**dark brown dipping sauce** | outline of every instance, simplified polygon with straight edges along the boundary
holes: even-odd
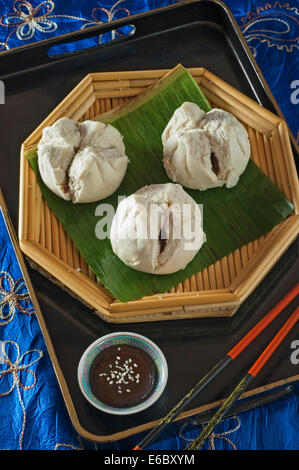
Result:
[[[90,372],[90,384],[92,392],[100,401],[109,406],[119,408],[125,408],[137,405],[145,400],[151,393],[157,381],[157,369],[151,357],[144,351],[134,346],[124,344],[120,344],[107,348],[101,352],[92,365]]]

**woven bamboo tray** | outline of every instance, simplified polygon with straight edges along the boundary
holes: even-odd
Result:
[[[202,89],[212,106],[221,108],[234,114],[244,125],[248,131],[252,150],[251,158],[279,188],[293,204],[296,209],[290,216],[265,236],[246,245],[181,283],[167,292],[124,303],[117,301],[103,286],[86,263],[42,197],[35,175],[25,155],[27,151],[35,147],[40,139],[43,128],[52,124],[60,117],[65,116],[78,121],[94,118],[114,107],[121,105],[144,90],[165,74],[168,70],[101,73],[92,73],[85,77],[23,143],[21,147],[19,233],[20,247],[32,265],[91,308],[102,318],[108,322],[121,323],[168,320],[201,317],[232,316],[269,271],[299,233],[299,186],[287,126],[284,121],[203,68],[188,69]]]

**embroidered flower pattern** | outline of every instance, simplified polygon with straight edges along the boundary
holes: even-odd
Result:
[[[34,309],[31,303],[31,300],[28,292],[27,292],[25,283],[22,277],[15,282],[10,274],[1,270],[0,275],[0,326],[4,326],[13,320],[17,308],[21,312],[25,314],[30,315],[34,314]]]
[[[57,28],[57,23],[51,21],[48,17],[54,9],[55,5],[52,0],[45,1],[41,3],[35,8],[27,0],[15,0],[13,6],[14,13],[3,16],[0,20],[0,25],[10,28],[14,28],[18,39],[23,41],[31,39],[37,30],[43,33],[53,33]]]
[[[130,16],[130,12],[127,8],[121,7],[117,8],[121,4],[126,0],[119,0],[108,10],[107,8],[99,7],[92,9],[92,16],[93,20],[88,22],[82,26],[81,30],[88,27],[94,26],[98,24],[110,22],[117,19]],[[110,34],[113,41],[116,37],[121,35],[119,31],[113,30]],[[99,43],[101,44],[103,41],[103,33],[99,37]]]
[[[92,16],[93,20],[90,21],[83,25],[82,29],[83,28],[94,26],[100,23],[110,22],[116,19],[119,19],[125,16],[129,16],[130,12],[128,9],[123,7],[117,8],[120,4],[124,3],[125,0],[119,0],[109,9],[101,7],[97,7],[92,10]]]
[[[9,48],[9,40],[15,32],[19,41],[27,41],[33,38],[36,32],[47,34],[55,32],[58,28],[58,21],[80,21],[84,22],[82,29],[125,17],[130,15],[130,11],[127,8],[118,6],[126,1],[124,0],[117,0],[110,9],[101,7],[93,8],[91,14],[92,19],[64,14],[54,14],[55,4],[53,0],[44,1],[35,7],[28,0],[14,0],[13,7],[13,12],[0,17],[0,26],[8,28],[10,31],[5,42],[0,42],[0,52]],[[116,31],[111,31],[111,40],[121,33]],[[100,35],[99,42],[102,43],[102,35]]]
[[[16,387],[18,399],[22,409],[23,415],[23,423],[21,431],[19,448],[22,449],[22,444],[26,421],[26,413],[24,403],[22,397],[21,390],[25,391],[31,389],[36,383],[36,377],[35,373],[31,368],[31,366],[40,360],[43,355],[42,350],[32,349],[27,351],[21,355],[19,345],[13,341],[7,340],[0,343],[0,397],[8,396]],[[24,359],[28,357],[32,359],[28,362]],[[25,384],[23,383],[25,379]]]

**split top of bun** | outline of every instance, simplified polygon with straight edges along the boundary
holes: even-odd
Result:
[[[177,182],[188,188],[202,190],[225,185],[229,189],[237,184],[240,176],[245,170],[250,157],[250,144],[247,131],[244,127],[232,114],[220,109],[213,109],[205,114],[195,103],[186,102],[174,112],[162,135],[164,157],[163,161],[166,173],[173,182]]]
[[[42,137],[38,145],[38,161],[40,174],[46,186],[61,198],[78,203],[92,202],[106,198],[116,191],[125,176],[128,162],[122,137],[118,130],[99,121],[88,120],[81,123],[64,117],[43,130]]]

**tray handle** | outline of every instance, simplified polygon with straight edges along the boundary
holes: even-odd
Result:
[[[19,47],[10,51],[5,51],[0,55],[1,75],[6,76],[34,68],[60,61],[68,57],[73,57],[76,55],[86,54],[99,48],[108,47],[113,44],[123,41],[129,40],[136,32],[136,26],[132,21],[132,17],[112,22],[108,24],[92,27],[59,36],[46,40]],[[78,49],[74,51],[68,51],[65,53],[56,54],[51,52],[58,46],[62,46],[66,45],[79,43],[84,40],[97,37],[113,31],[117,31],[127,26],[131,27],[130,33],[100,44],[93,47]]]
[[[168,30],[178,27],[182,22],[182,16],[178,11],[184,5],[184,18],[195,21],[196,17],[196,10],[201,0],[187,0],[185,5],[180,3],[133,15],[106,23],[58,36],[3,52],[0,55],[0,77],[4,78],[43,66],[52,64],[79,55],[87,54],[113,45],[120,42],[126,42],[135,39],[143,38],[149,35],[157,34],[165,29],[165,23]],[[52,54],[50,50],[57,46],[61,46],[81,41],[122,29],[128,26],[132,27],[130,33],[114,39],[94,47],[77,50],[61,54]]]
[[[74,40],[73,38],[69,38],[68,40],[59,42],[54,45],[49,47],[46,52],[49,59],[54,60],[61,58],[67,58],[65,57],[81,54],[90,50],[94,50],[100,48],[106,47],[113,44],[121,42],[129,38],[135,34],[136,30],[135,24],[129,23],[119,28],[111,27],[106,31],[89,36]],[[84,41],[87,39],[93,39],[96,38],[99,44],[89,45],[88,47],[84,47]],[[109,33],[112,33],[112,39],[102,41],[102,36]],[[121,33],[121,30],[127,26],[131,29],[127,32]],[[70,46],[72,45],[77,48],[73,50],[65,46]],[[59,51],[55,53],[55,49],[59,46]],[[64,46],[65,48],[65,52],[63,52]],[[117,37],[118,33],[120,35]]]

